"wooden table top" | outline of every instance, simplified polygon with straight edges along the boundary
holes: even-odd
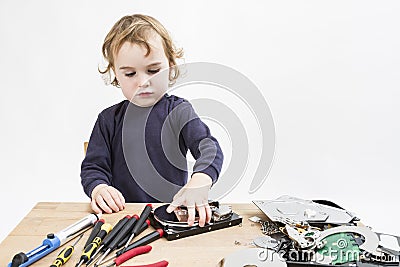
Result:
[[[148,264],[167,259],[169,266],[216,266],[221,259],[237,250],[253,247],[252,242],[254,238],[262,235],[259,223],[253,223],[247,219],[255,215],[265,220],[267,217],[253,204],[248,204],[231,204],[233,211],[243,217],[243,222],[240,226],[236,226],[171,241],[162,238],[150,244],[153,248],[151,252],[146,254],[137,256],[122,265],[130,265]],[[0,266],[7,266],[15,254],[22,252],[26,253],[41,245],[47,234],[60,231],[91,213],[90,205],[86,203],[70,203],[40,202],[34,207],[6,238],[0,245]],[[138,204],[128,203],[125,210],[118,213],[108,214],[103,214],[102,218],[108,223],[114,225],[122,218],[127,215],[140,214],[144,207],[144,203]],[[90,233],[90,229],[77,245],[71,259],[64,266],[74,266],[79,260],[83,247]],[[63,247],[60,247],[54,251],[33,264],[31,266],[50,266]],[[151,227],[140,234],[139,238],[155,230]],[[66,243],[72,244],[74,241]]]

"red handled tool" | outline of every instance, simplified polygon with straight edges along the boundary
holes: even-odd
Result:
[[[163,260],[164,261],[160,261],[155,263],[143,265],[127,266],[120,266],[123,267],[164,267],[168,266],[169,263],[167,261]]]
[[[150,252],[152,248],[151,246],[147,245],[143,246],[140,246],[130,250],[124,253],[120,256],[115,259],[114,259],[113,263],[109,264],[104,267],[118,266],[130,259],[138,255]],[[145,267],[143,266],[150,267],[164,267],[168,266],[168,262],[164,260],[162,261],[146,265],[126,266],[120,266],[123,267],[141,267],[139,266]]]
[[[144,245],[146,246],[141,246],[124,253],[120,256],[113,260],[113,263],[110,264],[105,266],[105,267],[118,266],[125,262],[126,261],[138,255],[147,253],[151,251],[152,247],[148,245]]]
[[[149,234],[134,242],[127,247],[125,251],[122,249],[115,254],[115,256],[113,256],[103,261],[102,263],[104,263],[116,258],[116,257],[120,256],[125,253],[138,247],[146,245],[162,237],[164,233],[162,229],[157,229],[156,231],[152,232]]]

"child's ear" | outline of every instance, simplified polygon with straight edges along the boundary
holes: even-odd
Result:
[[[172,72],[174,68],[171,62],[169,64],[169,78],[171,78]]]
[[[109,75],[111,82],[113,85],[118,87],[119,86],[119,82],[116,76],[116,74],[114,66],[111,66],[111,67],[108,73],[109,73]]]

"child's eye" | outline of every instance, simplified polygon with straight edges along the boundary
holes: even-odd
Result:
[[[147,71],[150,72],[148,73],[154,74],[159,72],[161,70],[159,69],[151,69]]]
[[[133,72],[129,73],[126,73],[125,76],[127,77],[131,77],[135,75],[136,73],[137,72]]]

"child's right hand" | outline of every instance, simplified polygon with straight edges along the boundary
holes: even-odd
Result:
[[[102,213],[102,211],[108,213],[117,212],[125,208],[125,200],[123,196],[120,191],[113,187],[105,184],[100,184],[95,187],[92,192],[91,197],[91,206],[93,211],[97,213]]]

